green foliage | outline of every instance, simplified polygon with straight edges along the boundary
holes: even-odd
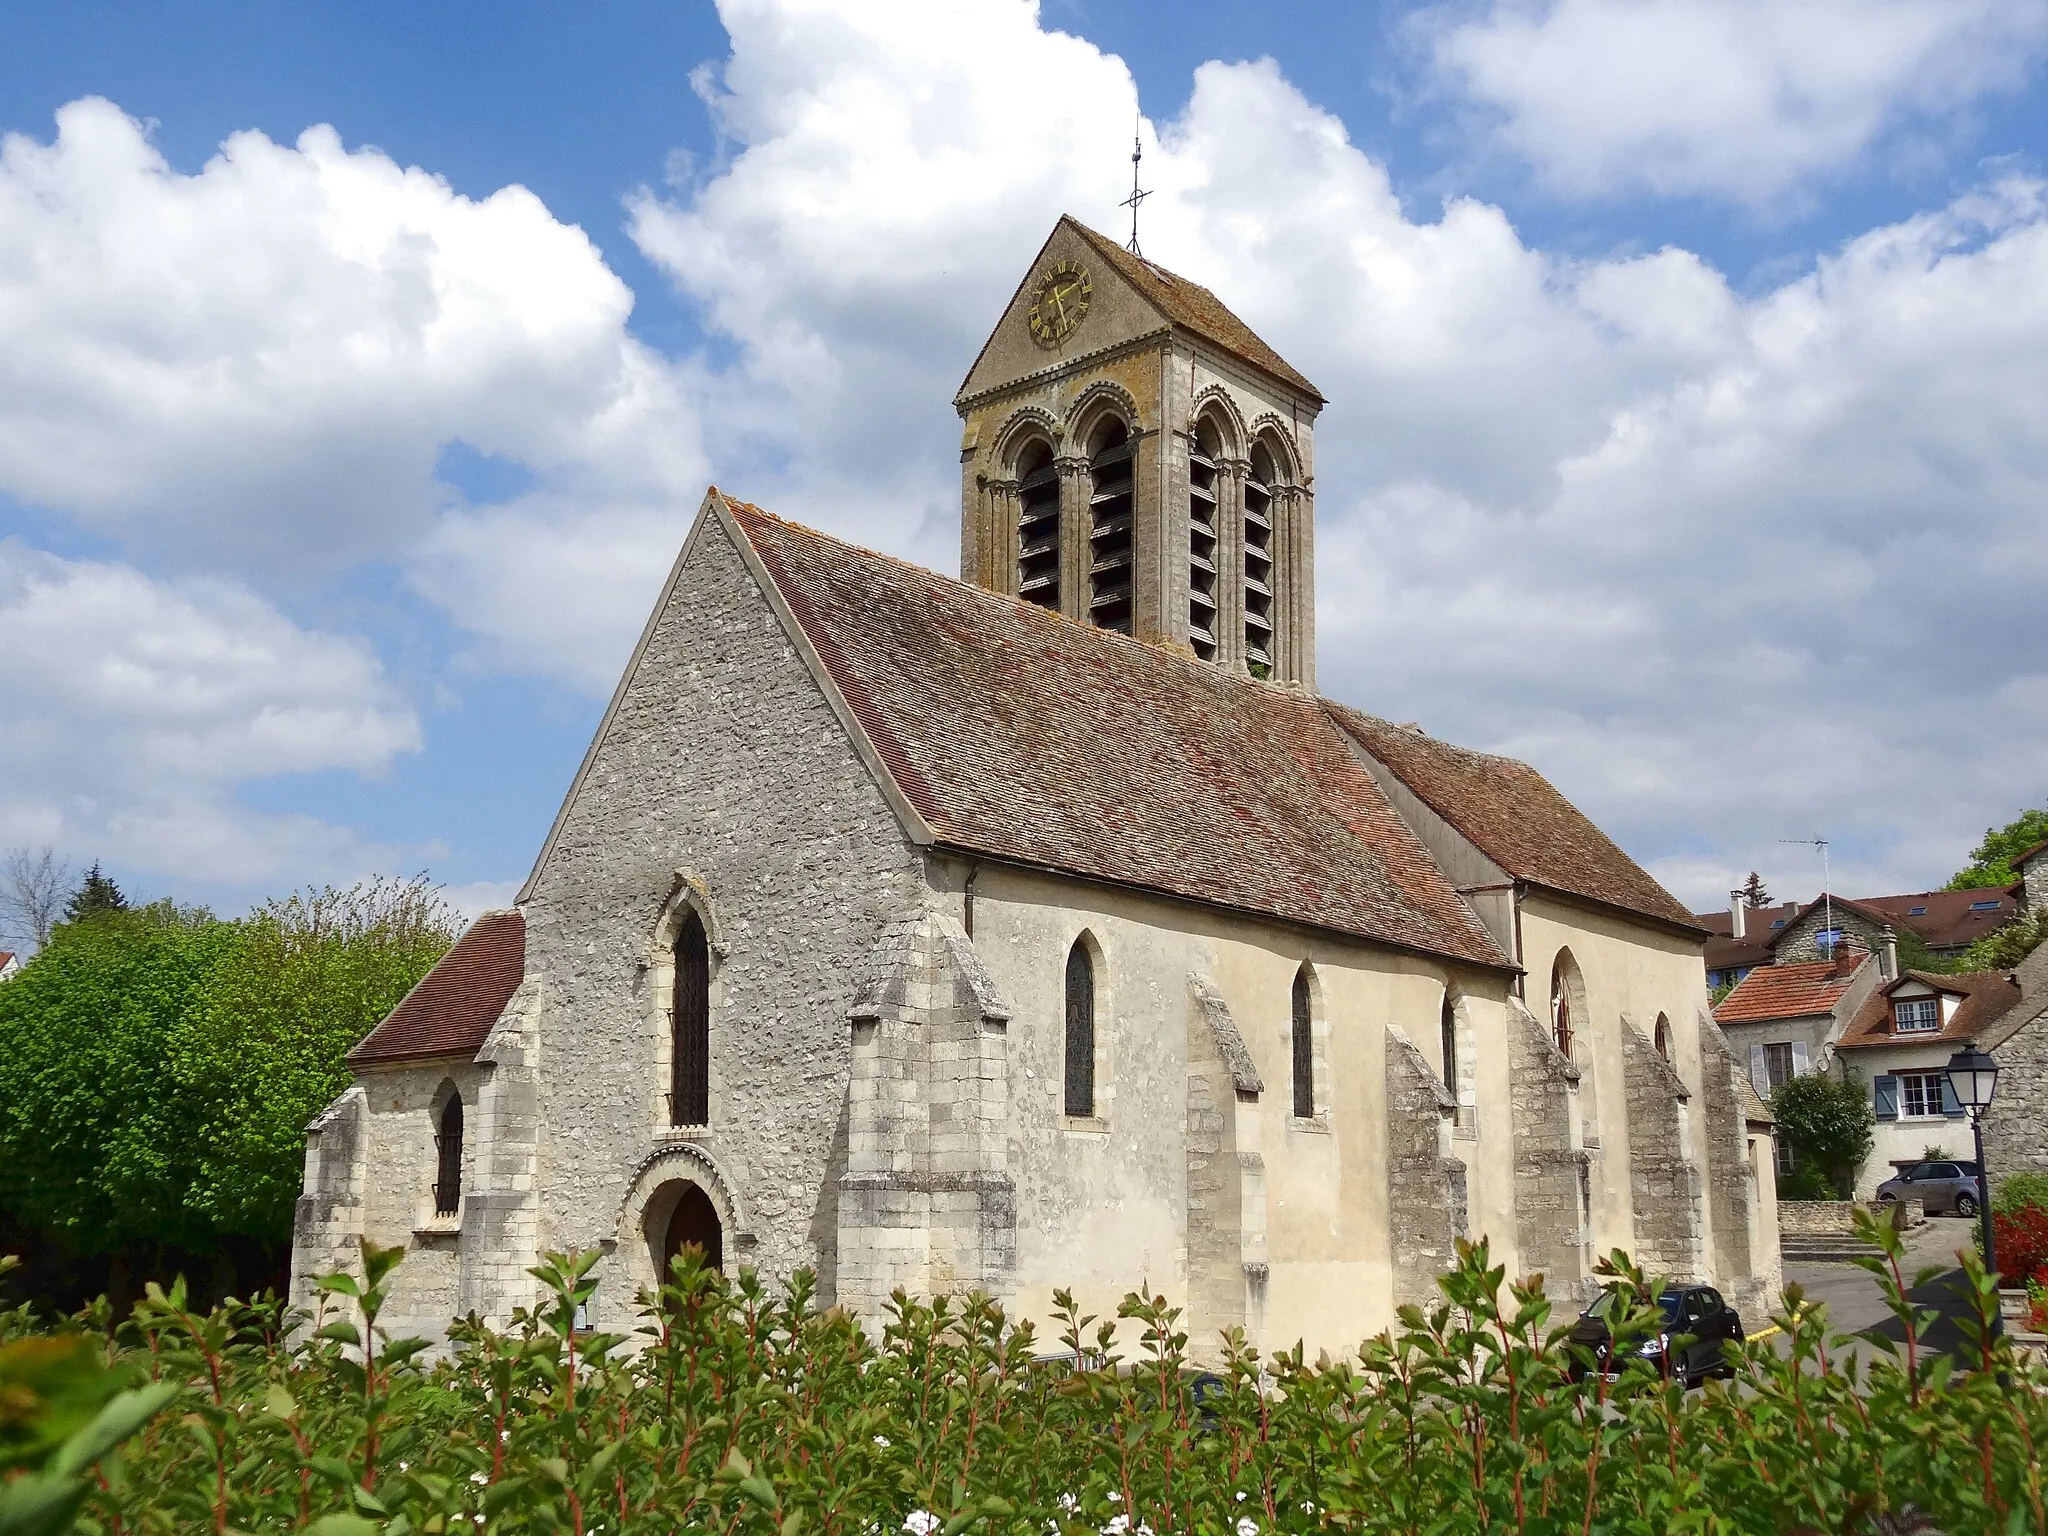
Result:
[[[1993,1205],[1995,1211],[2014,1215],[2022,1209],[2033,1208],[2048,1211],[2048,1174],[2028,1172],[2015,1172],[1996,1179],[1994,1184]]]
[[[1772,906],[1772,899],[1758,872],[1752,870],[1740,890],[1745,905],[1753,910]]]
[[[236,923],[162,903],[59,926],[46,950],[0,991],[0,1210],[16,1225],[57,1238],[77,1252],[112,1254],[142,1245],[204,1250],[229,1233],[283,1242],[303,1169],[303,1124],[348,1081],[342,1056],[420,977],[452,940],[448,912],[420,882],[384,882],[277,902]]]
[[[64,911],[64,922],[74,923],[129,909],[129,903],[115,882],[103,874],[100,864],[95,861],[84,877],[80,886],[67,901]]]
[[[2009,970],[2018,966],[2041,944],[2048,939],[2048,906],[2017,914],[1997,929],[1974,942],[1965,952],[1957,969],[1962,971]]]
[[[2012,885],[2019,875],[2010,862],[2013,857],[2048,840],[2048,809],[2029,809],[2001,828],[1987,828],[1984,838],[1972,853],[1970,863],[1950,879],[1945,888],[1951,890],[2006,887]]]
[[[1918,933],[1900,924],[1894,929],[1901,970],[1940,974],[1947,974],[1970,967],[1957,965],[1956,960],[1932,952]]]
[[[140,1371],[131,1364],[109,1369],[92,1338],[74,1333],[0,1342],[0,1480],[0,1536],[56,1536],[70,1529],[91,1488],[84,1475],[179,1393],[176,1383],[159,1381],[135,1387]]]
[[[1833,1179],[1812,1161],[1797,1161],[1792,1170],[1779,1179],[1777,1189],[1778,1199],[1786,1201],[1832,1201],[1841,1197]]]
[[[1790,1146],[1800,1169],[1814,1168],[1824,1178],[1834,1198],[1846,1198],[1859,1168],[1874,1146],[1874,1112],[1864,1085],[1846,1083],[1825,1072],[1794,1077],[1777,1087],[1769,1104],[1778,1123],[1778,1135]]]
[[[1689,1393],[1664,1377],[1651,1281],[1617,1253],[1601,1269],[1613,1292],[1617,1379],[1586,1371],[1540,1281],[1510,1286],[1483,1244],[1461,1246],[1436,1307],[1403,1309],[1398,1330],[1366,1341],[1351,1359],[1258,1356],[1235,1332],[1222,1338],[1216,1378],[1196,1377],[1178,1311],[1156,1295],[1132,1294],[1104,1321],[1057,1294],[1056,1337],[1043,1342],[986,1298],[894,1301],[875,1336],[838,1309],[819,1311],[806,1273],[775,1294],[749,1273],[732,1282],[683,1256],[659,1298],[643,1296],[638,1337],[574,1332],[575,1307],[591,1295],[595,1255],[552,1254],[533,1272],[549,1300],[499,1333],[471,1319],[455,1327],[452,1359],[429,1363],[419,1342],[390,1338],[379,1324],[399,1252],[366,1247],[362,1270],[322,1281],[327,1305],[285,1342],[291,1319],[270,1303],[193,1313],[180,1287],[153,1291],[117,1332],[114,1364],[173,1388],[178,1398],[105,1465],[81,1512],[81,1532],[170,1531],[639,1536],[695,1530],[780,1536],[1139,1536],[1158,1534],[1602,1532],[1642,1536],[1877,1530],[2048,1532],[2039,1455],[2048,1431],[2048,1376],[1991,1333],[1998,1298],[1975,1267],[1964,1271],[1976,1315],[1968,1372],[1919,1346],[1927,1318],[1906,1299],[1899,1234],[1865,1218],[1861,1229],[1905,1341],[1865,1340],[1847,1361],[1822,1308],[1788,1287],[1777,1340],[1730,1352],[1732,1382]]]

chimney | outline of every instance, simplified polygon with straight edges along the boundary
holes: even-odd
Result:
[[[1894,929],[1888,925],[1883,931],[1883,946],[1880,975],[1887,981],[1894,980],[1900,975],[1897,940]]]
[[[1730,893],[1731,935],[1734,939],[1740,940],[1746,937],[1746,919],[1747,905],[1742,891],[1737,890]]]

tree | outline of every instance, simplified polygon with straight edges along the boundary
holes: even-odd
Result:
[[[70,871],[48,845],[35,849],[24,846],[11,849],[0,863],[0,931],[39,950],[48,943],[50,932],[65,901],[65,890],[70,878]]]
[[[1779,1086],[1771,1097],[1771,1109],[1778,1123],[1778,1133],[1793,1152],[1796,1165],[1816,1168],[1837,1197],[1847,1198],[1859,1169],[1874,1147],[1875,1117],[1867,1091],[1859,1084],[1846,1083],[1824,1072],[1795,1076]]]
[[[2048,840],[2048,809],[2029,809],[2002,828],[1987,828],[1984,838],[1972,853],[1970,863],[1951,877],[1945,888],[1952,890],[2006,887],[2020,878],[2011,863],[2012,858]]]
[[[1749,909],[1761,909],[1773,905],[1772,899],[1758,872],[1752,870],[1740,890],[1742,900]]]
[[[87,872],[80,886],[71,896],[65,906],[64,917],[68,924],[110,913],[129,910],[129,903],[115,882],[103,874],[97,859]]]
[[[2017,914],[1997,929],[1974,942],[1965,952],[1958,969],[1963,971],[2010,970],[2021,964],[2032,951],[2048,939],[2048,908],[2036,908]]]
[[[1893,929],[1902,970],[1941,974],[1974,968],[1966,964],[1960,966],[1953,960],[1937,954],[1929,948],[1919,934],[1901,923]]]

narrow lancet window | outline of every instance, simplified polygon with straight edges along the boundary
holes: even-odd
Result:
[[[1297,972],[1293,985],[1292,1003],[1291,1048],[1293,1114],[1299,1118],[1312,1118],[1316,1114],[1311,983],[1306,965]]]
[[[1040,441],[1026,450],[1019,463],[1019,525],[1018,594],[1025,599],[1057,611],[1060,607],[1060,495],[1058,477],[1050,446]]]
[[[1093,962],[1085,942],[1078,939],[1070,951],[1066,965],[1065,1013],[1064,1109],[1067,1116],[1092,1117],[1095,1112],[1095,986]]]
[[[1459,1099],[1460,1066],[1457,1049],[1457,1020],[1453,998],[1447,989],[1442,1003],[1440,1021],[1440,1045],[1444,1084],[1455,1104]],[[1461,1107],[1456,1111],[1457,1123],[1463,1123],[1463,1111]]]
[[[1122,421],[1111,421],[1098,436],[1090,458],[1091,483],[1088,621],[1100,627],[1129,635],[1132,629],[1132,601],[1135,444]]]
[[[709,1117],[709,959],[706,933],[700,918],[693,912],[685,919],[675,942],[671,1027],[671,1124],[678,1127],[707,1125]]]
[[[440,1114],[436,1136],[437,1176],[433,1191],[436,1215],[453,1215],[459,1213],[463,1154],[464,1110],[459,1094],[451,1094]]]
[[[1249,477],[1244,488],[1243,520],[1244,524],[1244,642],[1247,665],[1253,676],[1263,678],[1270,675],[1276,650],[1274,643],[1273,540],[1272,503],[1275,472],[1271,453],[1262,445],[1254,450]]]
[[[1218,490],[1218,451],[1214,427],[1204,422],[1191,439],[1190,454],[1188,524],[1189,534],[1189,633],[1191,646],[1199,659],[1213,662],[1217,653],[1217,556],[1221,515]]]
[[[1566,958],[1560,956],[1553,969],[1550,1003],[1555,1044],[1560,1053],[1570,1060],[1573,1054],[1575,1030]]]

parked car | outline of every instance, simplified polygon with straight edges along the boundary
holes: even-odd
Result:
[[[1948,1214],[1969,1217],[1976,1215],[1981,1201],[1981,1170],[1973,1160],[1940,1160],[1917,1163],[1877,1187],[1876,1197],[1881,1203],[1909,1199],[1920,1200],[1927,1215]]]
[[[1657,1297],[1661,1315],[1658,1331],[1635,1346],[1636,1357],[1652,1363],[1687,1389],[1714,1375],[1731,1377],[1736,1373],[1727,1346],[1740,1347],[1746,1336],[1739,1314],[1713,1287],[1683,1286],[1667,1289]],[[1625,1362],[1613,1358],[1609,1320],[1621,1304],[1618,1290],[1605,1290],[1580,1317],[1568,1337],[1576,1359],[1571,1374],[1580,1378],[1596,1368],[1613,1378]]]

